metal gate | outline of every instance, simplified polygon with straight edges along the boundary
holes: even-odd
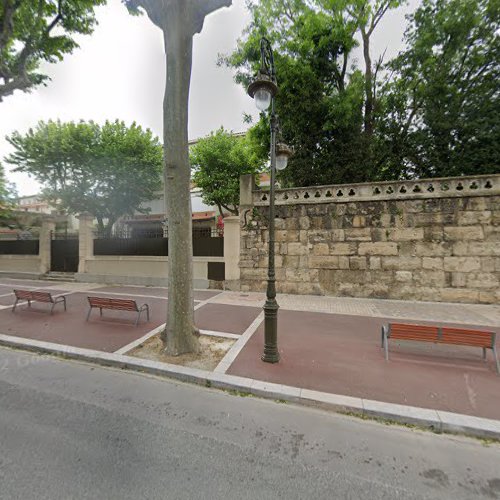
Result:
[[[66,231],[62,232],[58,232],[52,231],[51,236],[51,271],[60,272],[78,272],[79,250],[79,244],[78,233],[71,233]]]

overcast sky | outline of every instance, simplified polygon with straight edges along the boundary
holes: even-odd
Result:
[[[23,133],[40,120],[59,119],[65,121],[92,120],[102,123],[106,120],[122,119],[127,123],[134,121],[144,127],[151,128],[160,138],[162,133],[162,106],[165,76],[165,60],[161,31],[153,25],[146,16],[130,16],[120,0],[108,0],[108,4],[97,9],[98,26],[92,36],[78,38],[80,47],[60,63],[48,66],[46,71],[52,79],[48,86],[37,89],[30,94],[17,92],[0,103],[0,160],[12,150],[3,137],[17,130]],[[195,36],[189,114],[189,135],[191,139],[204,136],[221,126],[234,131],[241,131],[247,128],[242,119],[244,112],[257,116],[253,103],[242,88],[234,83],[232,70],[216,67],[217,53],[231,53],[249,18],[243,0],[233,0],[233,7],[221,9],[207,17],[202,34]],[[392,57],[399,49],[405,25],[404,14],[413,10],[420,0],[410,0],[407,7],[388,14],[378,28],[373,45],[375,57],[387,48],[386,58]],[[8,180],[15,182],[20,196],[38,193],[39,186],[25,175],[11,173],[6,164]]]

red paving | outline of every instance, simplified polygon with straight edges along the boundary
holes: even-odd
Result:
[[[88,310],[87,293],[73,293],[67,295],[67,313],[59,303],[55,308],[53,315],[48,314],[49,304],[33,303],[31,309],[25,305],[19,306],[15,313],[8,309],[0,310],[0,330],[3,334],[84,348],[113,352],[139,338],[165,322],[166,314],[165,299],[146,299],[151,309],[151,321],[146,324],[144,312],[138,327],[135,327],[136,314],[132,312],[118,311],[104,311],[102,320],[97,310],[93,311],[89,322],[85,321]],[[140,306],[144,301],[137,297],[137,301]]]
[[[208,303],[195,312],[195,323],[197,327],[203,330],[209,330],[228,333],[241,334],[246,330],[259,314],[261,311],[261,307],[251,307]]]
[[[282,310],[279,314],[279,347],[282,361],[274,365],[262,362],[260,358],[264,337],[262,324],[250,339],[226,373],[287,385],[387,402],[468,414],[489,418],[500,419],[500,377],[496,373],[491,351],[488,351],[488,363],[483,363],[481,349],[452,346],[436,346],[432,344],[402,343],[390,342],[390,361],[386,364],[380,344],[380,328],[390,320],[382,318],[299,312]],[[484,327],[477,327],[484,330],[492,330]]]
[[[500,378],[496,373],[490,350],[487,363],[483,363],[480,349],[426,344],[390,342],[390,363],[385,363],[380,343],[380,327],[390,320],[379,318],[281,310],[279,314],[279,341],[281,361],[275,365],[263,363],[260,359],[263,345],[263,324],[252,336],[229,369],[228,373],[277,383],[363,398],[500,419]],[[112,352],[134,341],[165,322],[167,289],[154,287],[107,287],[76,293],[64,292],[64,283],[50,289],[52,294],[67,293],[68,311],[57,305],[52,316],[47,313],[48,304],[34,303],[30,311],[24,304],[13,314],[10,309],[0,310],[0,333],[72,346]],[[209,303],[195,311],[196,324],[200,329],[239,334],[245,331],[261,311],[260,307],[241,306]],[[93,311],[90,322],[85,321],[88,308],[86,295],[106,296],[106,292],[127,294],[131,298],[135,297],[139,305],[149,303],[151,310],[151,322],[142,321],[136,329],[134,313],[118,311],[104,311],[104,317],[100,320],[98,311]],[[0,290],[0,305],[13,305],[14,295],[8,295],[14,288],[32,287],[38,289],[56,286],[52,284],[36,281],[2,279]],[[219,290],[195,291],[196,300],[205,300],[219,294]]]

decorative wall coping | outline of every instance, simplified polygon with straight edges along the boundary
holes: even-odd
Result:
[[[349,184],[279,189],[275,191],[275,205],[313,204],[322,203],[344,203],[354,201],[368,201],[441,198],[500,195],[500,174],[489,175],[469,176],[449,178],[440,178],[415,180]],[[269,202],[269,191],[257,190],[252,193],[254,206],[267,206]]]

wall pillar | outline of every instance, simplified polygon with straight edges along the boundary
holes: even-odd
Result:
[[[240,249],[240,220],[239,216],[230,216],[224,218],[224,251],[225,273],[225,280],[228,288],[234,290],[239,288],[240,271],[239,267]]]
[[[79,222],[79,256],[78,273],[85,273],[87,260],[91,259],[93,256],[93,241],[94,237],[93,232],[93,226],[94,216],[87,212],[83,212],[78,216]]]
[[[39,246],[40,268],[40,272],[44,274],[51,270],[51,248],[52,232],[55,231],[55,219],[51,216],[45,216],[42,221],[42,224],[39,237]]]
[[[240,176],[240,213],[245,209],[247,209],[253,205],[253,191],[255,187],[255,179],[254,174],[247,174]]]

